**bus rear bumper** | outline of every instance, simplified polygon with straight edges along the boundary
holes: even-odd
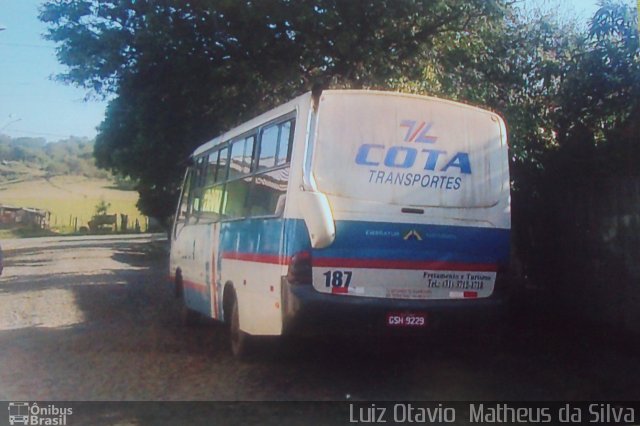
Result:
[[[425,327],[418,330],[447,328],[458,329],[484,329],[494,326],[505,318],[506,306],[505,299],[493,295],[487,298],[451,300],[427,300],[378,298],[320,293],[310,285],[293,285],[284,280],[282,284],[283,316],[283,330],[285,334],[340,334],[353,331],[378,333],[397,328],[387,326],[388,315],[392,313],[418,313],[426,315],[427,322]]]

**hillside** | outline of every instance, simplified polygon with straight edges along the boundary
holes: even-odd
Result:
[[[53,143],[46,143],[43,139],[25,138],[13,139],[0,135],[0,205],[35,208],[45,210],[51,213],[49,222],[51,229],[57,232],[70,232],[85,225],[96,212],[97,205],[103,202],[109,206],[108,214],[128,214],[130,227],[135,226],[136,218],[143,228],[147,219],[137,210],[138,193],[127,187],[127,182],[115,179],[109,172],[96,168],[93,156],[93,141],[75,138]]]
[[[83,176],[89,178],[99,178],[108,179],[112,176],[107,172],[96,167],[93,155],[93,141],[85,138],[71,138],[57,142],[47,143],[43,138],[11,138],[5,135],[0,135],[0,183],[30,180],[34,178],[61,176]]]

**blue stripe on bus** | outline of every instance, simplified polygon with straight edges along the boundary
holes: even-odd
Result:
[[[211,316],[211,304],[210,295],[207,286],[202,283],[196,283],[185,280],[184,279],[183,284],[185,290],[184,294],[186,305],[190,308],[206,315]]]
[[[438,261],[457,263],[484,264],[508,264],[510,249],[510,230],[503,229],[472,227],[351,221],[337,221],[336,226],[336,240],[332,245],[324,249],[313,249],[313,259],[334,258],[372,260]],[[293,219],[254,219],[243,221],[236,221],[224,223],[221,229],[221,256],[225,253],[259,254],[269,256],[289,257],[302,250],[310,250],[310,242],[304,221]]]
[[[336,222],[336,242],[326,249],[314,251],[314,257],[324,257],[418,261],[442,261],[468,263],[504,263],[509,259],[510,231],[502,229],[471,227],[361,222]]]

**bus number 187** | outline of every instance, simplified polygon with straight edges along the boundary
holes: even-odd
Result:
[[[351,281],[352,275],[352,271],[342,271],[338,270],[332,271],[330,270],[322,274],[325,278],[325,283],[326,287],[341,287],[348,288]]]

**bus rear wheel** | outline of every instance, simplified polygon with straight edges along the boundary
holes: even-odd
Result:
[[[250,349],[250,336],[239,328],[239,313],[237,297],[234,295],[231,307],[230,326],[229,331],[231,352],[236,358],[243,359],[249,355]]]

